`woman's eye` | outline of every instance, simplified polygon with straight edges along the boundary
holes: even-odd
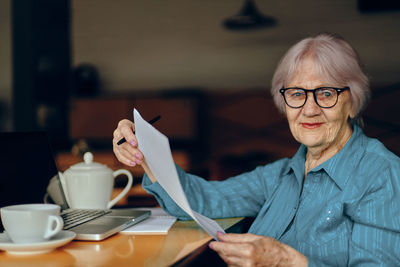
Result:
[[[290,94],[291,97],[302,97],[304,96],[304,92],[300,91],[291,91]]]
[[[334,93],[333,94],[332,90],[326,89],[325,90],[317,91],[317,95],[319,95],[323,97],[332,97]]]
[[[327,91],[323,92],[324,96],[327,97],[331,96],[333,94],[331,92]]]

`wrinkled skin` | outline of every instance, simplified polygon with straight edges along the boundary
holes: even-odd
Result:
[[[228,234],[218,233],[217,236],[220,242],[214,241],[209,244],[210,248],[216,251],[229,266],[307,266],[307,260],[305,256],[292,248],[274,239],[269,237],[250,234]]]

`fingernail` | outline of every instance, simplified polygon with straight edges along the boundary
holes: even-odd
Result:
[[[137,159],[136,162],[136,164],[141,164],[141,160]]]
[[[210,249],[213,249],[212,243],[209,243],[208,245]]]
[[[130,161],[130,165],[133,166],[137,165],[136,164],[134,161]]]
[[[137,159],[140,159],[140,155],[141,154],[137,153],[135,155]]]
[[[219,231],[217,231],[217,236],[219,234],[220,235],[224,235],[226,233]]]
[[[133,146],[136,146],[136,142],[133,140],[129,143]]]

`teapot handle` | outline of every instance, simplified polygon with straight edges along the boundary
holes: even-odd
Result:
[[[71,207],[71,202],[69,198],[69,195],[66,183],[66,181],[65,177],[63,173],[59,171],[58,174],[60,179],[61,185],[62,188],[64,193],[65,199],[69,207]]]
[[[133,183],[133,179],[132,175],[128,170],[124,169],[120,169],[118,170],[113,172],[114,179],[118,176],[122,174],[124,174],[127,176],[128,180],[127,184],[123,190],[114,198],[110,201],[109,201],[107,205],[107,209],[109,209],[117,203],[120,199],[126,195],[131,188]]]

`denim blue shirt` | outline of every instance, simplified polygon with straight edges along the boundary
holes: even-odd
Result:
[[[389,151],[377,140],[366,137],[358,126],[353,126],[353,134],[344,148],[331,158],[307,173],[303,190],[301,189],[304,178],[306,147],[302,145],[292,159],[285,158],[267,165],[258,167],[254,170],[222,181],[207,181],[201,178],[187,173],[177,167],[181,183],[192,209],[209,217],[216,218],[246,216],[256,217],[248,232],[272,237],[296,249],[307,257],[310,266],[352,266],[356,265],[375,266],[400,266],[400,158]],[[143,180],[143,187],[155,196],[163,209],[181,219],[190,219],[186,213],[179,208],[158,183],[152,184],[147,176]]]

